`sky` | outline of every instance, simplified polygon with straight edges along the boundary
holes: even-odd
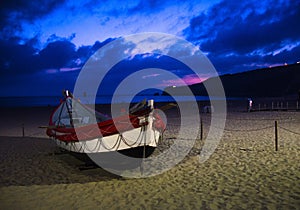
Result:
[[[137,33],[156,32],[170,34],[188,41],[199,48],[208,58],[220,75],[299,62],[300,58],[300,0],[243,0],[239,1],[223,0],[195,0],[187,1],[165,0],[134,0],[130,1],[108,0],[37,0],[33,1],[21,0],[5,0],[1,2],[0,17],[0,96],[58,95],[65,88],[72,89],[83,66],[93,53],[107,44],[121,37]],[[126,71],[135,67],[146,68],[156,67],[167,68],[165,64],[154,66],[155,63],[169,62],[167,58],[154,55],[137,57],[123,62],[124,66],[118,66],[120,71],[114,70],[109,80],[119,81],[127,75]],[[157,79],[157,87],[197,83],[209,77],[205,75],[201,78],[195,77],[187,68],[170,65],[168,71],[177,72],[181,79]],[[143,85],[143,80],[152,76],[145,74],[140,81],[136,81],[136,85]]]

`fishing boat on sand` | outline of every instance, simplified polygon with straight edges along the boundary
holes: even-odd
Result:
[[[49,124],[46,132],[48,136],[53,138],[59,147],[72,153],[78,156],[87,156],[100,155],[103,157],[108,154],[116,152],[123,154],[130,157],[139,158],[144,158],[150,156],[154,151],[165,128],[165,125],[161,117],[154,108],[153,100],[149,100],[147,104],[145,100],[136,104],[129,109],[129,113],[125,114],[124,113],[117,117],[113,118],[96,111],[83,104],[68,91],[65,91],[65,97],[51,114]]]

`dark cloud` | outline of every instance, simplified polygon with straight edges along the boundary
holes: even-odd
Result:
[[[17,31],[21,31],[22,29],[21,23],[24,21],[31,22],[44,16],[50,13],[55,9],[65,2],[64,0],[37,0],[33,1],[21,0],[5,0],[1,2],[0,13],[0,36],[6,38],[12,36]]]
[[[283,62],[295,59],[295,55],[289,53],[291,57],[283,59],[278,59],[285,56],[279,56],[284,52],[272,57],[272,54],[287,45],[299,44],[300,40],[300,26],[299,22],[300,16],[300,1],[265,1],[233,1],[223,1],[217,4],[207,11],[194,18],[190,22],[190,26],[184,31],[188,39],[200,45],[201,50],[209,53],[209,57],[217,63],[222,63],[221,71],[237,71],[246,70],[243,65],[261,61],[266,63],[271,62]],[[226,63],[234,63],[240,66],[230,65],[226,66]],[[224,60],[234,58],[234,62]],[[222,62],[216,61],[221,59]]]
[[[9,15],[15,15],[15,18],[22,18],[20,19],[31,21],[42,16],[46,15],[50,13],[60,5],[64,4],[65,0],[37,0],[33,1],[21,0],[3,0],[5,1],[1,1],[1,5],[0,12],[2,18],[6,19],[7,22],[9,18],[14,18]]]
[[[4,74],[28,74],[39,71],[49,68],[59,68],[64,67],[70,63],[76,54],[75,45],[67,41],[58,41],[50,43],[42,50],[40,51],[34,47],[34,41],[30,40],[23,44],[18,43],[20,42],[10,40],[8,41],[0,40],[0,51],[1,61],[0,59],[1,73]]]
[[[68,41],[55,41],[57,42],[52,42],[48,44],[46,48],[45,48],[39,52],[41,69],[42,68],[60,68],[65,66],[70,63],[69,62],[75,58],[76,51],[75,50],[75,45],[72,43]]]
[[[81,68],[91,55],[93,54],[100,48],[115,39],[110,38],[102,42],[96,41],[94,45],[88,46],[81,46],[77,50],[75,44],[71,42],[71,37],[65,38],[59,37],[53,34],[48,40],[48,44],[41,50],[35,47],[38,41],[37,37],[36,37],[25,42],[21,40],[21,38],[16,37],[12,37],[8,40],[0,40],[0,74],[2,75],[31,74],[37,72],[43,72],[48,69],[57,69],[58,71],[62,68]]]
[[[14,37],[15,38],[12,38],[8,41],[0,40],[0,66],[1,74],[12,73],[21,73],[26,71],[28,73],[33,72],[31,71],[35,69],[35,66],[37,58],[36,52],[37,54],[37,49],[36,49],[31,45],[36,42],[32,40],[30,40],[24,44],[19,44],[19,39]]]
[[[290,50],[283,50],[277,54],[270,54],[262,56],[258,54],[232,54],[225,56],[224,54],[212,53],[209,56],[209,58],[215,67],[217,71],[221,74],[229,73],[233,73],[250,70],[264,68],[275,65],[282,65],[286,63],[292,64],[300,60],[299,56],[300,54],[300,44],[294,48]]]
[[[277,63],[275,62],[282,63],[294,63],[298,61],[300,61],[300,45],[297,46],[290,50],[284,50],[277,54],[273,55],[267,55],[263,57],[264,61],[270,63]]]
[[[269,11],[266,12],[266,14],[255,14],[254,15],[252,11],[245,20],[241,20],[237,23],[233,24],[231,28],[226,29],[224,26],[224,30],[219,31],[215,39],[205,42],[201,44],[202,49],[206,51],[214,51],[223,50],[233,52],[241,53],[245,53],[253,51],[260,48],[263,49],[265,48],[269,50],[274,49],[274,43],[276,43],[276,48],[283,41],[289,39],[291,42],[299,40],[300,29],[300,25],[298,20],[300,19],[300,3],[299,6],[294,5],[286,8],[285,12],[285,16],[278,15],[279,20],[276,20],[273,15],[268,16]]]
[[[67,38],[52,36],[49,43],[41,50],[34,47],[37,41],[36,39],[28,40],[26,43],[16,36],[8,40],[0,40],[0,76],[1,80],[0,85],[0,95],[42,95],[47,94],[54,95],[59,93],[63,89],[73,89],[77,77],[80,69],[91,55],[102,46],[114,39],[109,39],[103,42],[97,42],[91,46],[81,46],[80,48],[76,49],[75,45]]]

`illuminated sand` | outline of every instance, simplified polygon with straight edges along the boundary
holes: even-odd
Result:
[[[300,112],[268,112],[246,113],[237,112],[229,113],[223,137],[214,154],[205,163],[199,163],[199,152],[201,143],[199,139],[189,155],[180,163],[165,173],[152,177],[140,179],[122,178],[107,172],[100,168],[81,172],[77,167],[82,163],[68,154],[53,154],[59,151],[53,142],[46,138],[42,131],[37,130],[36,124],[48,121],[41,117],[47,115],[47,110],[41,110],[41,113],[33,118],[27,119],[26,123],[33,126],[28,126],[26,131],[29,136],[31,131],[33,136],[22,138],[19,126],[20,122],[16,121],[17,126],[13,127],[13,122],[7,124],[1,123],[0,154],[1,159],[0,172],[0,209],[54,209],[79,208],[118,209],[122,208],[133,209],[260,209],[264,208],[273,209],[300,209],[300,203]],[[279,150],[274,152],[274,120],[278,121]],[[174,121],[167,132],[165,138],[172,142],[176,126]],[[203,113],[204,131],[204,137],[206,136],[210,119],[209,115]],[[9,126],[5,130],[2,126]]]

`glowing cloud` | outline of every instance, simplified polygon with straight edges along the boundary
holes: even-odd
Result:
[[[207,77],[201,77],[201,78],[194,74],[190,74],[192,75],[187,75],[185,76],[181,79],[163,80],[161,84],[158,86],[162,87],[177,86],[182,86],[195,84],[200,83],[208,79],[208,75]]]

